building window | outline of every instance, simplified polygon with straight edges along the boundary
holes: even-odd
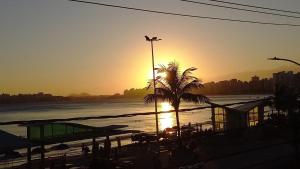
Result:
[[[248,119],[249,125],[250,127],[255,126],[258,124],[258,107],[255,107],[255,108],[249,111],[248,115]]]
[[[219,107],[215,108],[215,117],[216,129],[219,130],[224,130],[226,122],[225,121],[226,117],[225,116],[225,110],[222,108]]]

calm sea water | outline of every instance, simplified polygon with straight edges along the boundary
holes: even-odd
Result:
[[[65,118],[89,116],[113,115],[154,111],[154,104],[144,104],[143,100],[132,100],[130,101],[120,101],[96,103],[64,103],[56,104],[52,103],[44,104],[32,104],[18,105],[4,106],[0,107],[0,121],[29,120],[61,118]],[[115,124],[129,125],[128,129],[140,130],[150,132],[155,131],[155,115],[149,115],[147,116],[139,116],[122,118],[112,119],[91,120],[79,121],[73,121],[76,123],[84,124],[97,127]],[[180,122],[183,124],[202,122],[210,120],[211,116],[210,109],[204,109],[202,110],[198,110],[180,113]],[[241,101],[253,100],[265,97],[265,95],[236,95],[232,96],[213,96],[209,98],[214,102],[221,104],[238,102]],[[160,131],[167,127],[171,127],[176,125],[175,117],[174,113],[159,114],[159,121]],[[15,125],[8,125],[6,126],[0,126],[0,129],[21,136],[26,136],[26,128]],[[166,110],[173,109],[167,103],[158,103],[158,110]],[[182,103],[180,108],[191,108],[205,105],[197,105],[190,103]]]

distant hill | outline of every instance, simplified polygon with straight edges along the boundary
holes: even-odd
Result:
[[[4,94],[0,94],[0,104],[14,104],[35,103],[51,103],[72,102],[98,102],[109,101],[119,99],[123,99],[124,97],[123,95],[116,93],[118,94],[110,95],[99,95],[79,94],[73,94],[69,96],[55,96],[51,94],[46,94],[42,92],[34,94],[20,94],[14,95]]]

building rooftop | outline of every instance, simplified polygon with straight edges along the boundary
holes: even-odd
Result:
[[[240,112],[248,112],[254,108],[258,106],[266,104],[266,100],[262,100],[260,101],[248,103],[241,105],[231,108],[232,110],[236,110]]]

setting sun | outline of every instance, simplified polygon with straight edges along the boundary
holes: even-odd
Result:
[[[172,109],[172,105],[171,107],[170,103],[166,102],[162,102],[161,105],[161,110],[164,111],[168,111]]]
[[[156,70],[155,74],[157,78],[159,75],[160,77],[165,78],[167,75],[165,72],[159,73],[158,74]],[[153,74],[152,69],[150,72],[149,70],[148,77],[149,79],[153,79]]]

